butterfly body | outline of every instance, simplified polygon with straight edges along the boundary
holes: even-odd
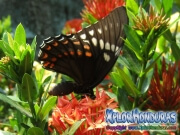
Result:
[[[107,16],[101,20],[94,24],[88,27],[83,29],[75,34],[67,35],[62,34],[58,36],[45,39],[43,43],[40,47],[39,58],[42,62],[44,68],[68,75],[69,76],[74,79],[75,82],[64,82],[56,86],[49,94],[56,95],[60,95],[58,96],[66,95],[74,91],[75,93],[80,94],[84,94],[88,95],[92,98],[94,97],[93,88],[100,83],[111,69],[115,63],[119,55],[123,42],[122,38],[125,38],[125,35],[123,31],[123,26],[128,23],[128,19],[126,13],[125,7],[118,7]]]

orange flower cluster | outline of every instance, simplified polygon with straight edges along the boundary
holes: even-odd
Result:
[[[100,93],[98,92],[100,91],[96,90],[96,98],[97,99],[93,100],[88,97],[86,97],[78,101],[74,95],[72,93],[71,96],[72,100],[68,100],[70,99],[66,96],[63,96],[61,99],[59,96],[57,106],[53,112],[52,114],[52,118],[49,122],[49,129],[52,130],[51,126],[52,127],[55,128],[57,132],[61,134],[68,128],[72,126],[75,122],[84,118],[86,119],[76,131],[74,135],[104,135],[105,133],[108,135],[115,135],[118,133],[106,131],[105,128],[105,124],[104,120],[105,112],[104,110],[107,108],[111,108],[114,109],[118,107],[117,102],[116,102],[108,96],[107,95],[104,91]]]

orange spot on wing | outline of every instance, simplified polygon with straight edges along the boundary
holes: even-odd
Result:
[[[62,44],[65,44],[63,45],[68,44],[68,40],[64,40],[63,42],[62,40]]]
[[[48,67],[50,63],[50,62],[47,61],[43,63],[44,68],[45,67]]]
[[[80,45],[80,43],[81,42],[77,41],[72,42],[76,45]]]
[[[46,48],[46,50],[51,50],[51,46],[48,45]]]
[[[92,57],[92,53],[90,52],[85,52],[85,55],[88,57]]]
[[[54,67],[54,63],[51,63],[50,68],[53,68]]]
[[[58,42],[55,41],[53,44],[53,46],[58,46]]]
[[[81,56],[82,55],[82,51],[78,50],[77,51],[78,56]]]
[[[54,57],[50,60],[53,62],[57,61],[57,59],[58,58]]]
[[[84,49],[90,50],[90,46],[88,45],[84,45]]]
[[[61,58],[63,56],[60,54],[58,54],[58,57]]]
[[[48,54],[47,53],[43,53],[41,58],[44,59],[48,58]]]
[[[68,56],[68,53],[66,52],[63,53],[65,54],[63,55]]]
[[[74,55],[74,51],[70,51],[70,54],[73,55]]]

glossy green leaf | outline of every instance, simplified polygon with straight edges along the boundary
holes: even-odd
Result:
[[[31,44],[31,52],[32,50],[31,55],[31,59],[33,62],[35,58],[36,48],[37,43],[36,40],[36,36],[35,36]]]
[[[126,32],[126,36],[128,40],[129,41],[126,40],[125,42],[126,46],[134,52],[139,59],[142,59],[141,52],[140,54],[140,49],[142,45],[141,46],[141,42],[135,30],[134,30],[129,26],[125,25],[124,28],[125,34]]]
[[[148,6],[151,0],[143,0],[142,7],[145,8]]]
[[[143,93],[147,92],[148,89],[150,85],[153,74],[153,69],[152,69],[146,73],[142,84],[141,90],[141,94],[145,94]]]
[[[155,8],[156,9],[160,12],[161,8],[162,10],[162,5],[161,0],[151,0],[151,3]]]
[[[39,114],[39,118],[42,120],[45,119],[45,118],[56,104],[57,98],[56,96],[53,96],[51,97],[47,100],[46,101],[43,106]]]
[[[37,90],[36,85],[33,79],[29,74],[25,73],[22,80],[22,83],[20,91],[21,95],[20,93],[21,97],[21,100],[31,102],[36,99],[38,91],[37,93]]]
[[[129,20],[129,25],[132,26],[134,24],[133,19],[136,17],[133,12],[127,9],[127,13]]]
[[[21,50],[22,48],[15,40],[13,44],[14,48],[14,52],[16,59],[20,60],[21,58],[22,53],[24,50],[23,51]]]
[[[18,44],[24,46],[25,48],[26,42],[26,34],[24,29],[22,25],[23,24],[19,24],[16,29],[14,39]]]
[[[117,95],[116,94],[111,92],[105,91],[108,96],[112,99],[113,99],[117,102],[118,102],[117,97]]]
[[[4,95],[0,93],[0,100],[5,102],[6,103],[10,104],[11,106],[15,108],[23,114],[24,114],[29,117],[32,117],[31,113],[25,109],[23,109],[25,108],[13,100]]]
[[[19,67],[19,73],[20,75],[24,75],[26,73],[31,74],[33,64],[32,66],[31,54],[30,53],[27,49],[22,53]]]
[[[124,85],[123,85],[126,90],[130,96],[131,95],[133,97],[137,97],[140,93],[138,89],[137,89],[135,84],[134,83],[124,71],[120,68],[118,68],[118,72],[120,77],[123,82]]]
[[[44,135],[43,130],[38,127],[32,127],[28,129],[27,134],[28,135]]]
[[[74,134],[76,131],[85,120],[86,119],[82,119],[80,120],[75,122],[70,128],[66,129],[66,131],[61,135],[74,135]]]
[[[111,79],[114,83],[116,86],[121,87],[123,86],[123,84],[122,80],[117,72],[111,72],[110,75]]]
[[[9,72],[10,77],[11,75],[11,79],[17,83],[20,83],[20,79],[18,75],[14,70],[12,67],[13,66],[8,66]]]
[[[141,65],[140,61],[138,60],[136,56],[130,49],[125,46],[124,45],[123,52],[123,56],[120,56],[117,61],[122,65],[126,67],[130,70],[136,73],[137,74],[139,74],[141,71],[142,66]]]
[[[10,33],[7,33],[9,46],[10,46],[12,50],[14,49],[13,45],[14,41]]]
[[[4,131],[0,130],[0,135],[16,135],[16,133],[12,133],[7,131]]]
[[[120,106],[121,111],[127,111],[132,109],[132,104],[133,104],[128,98],[128,94],[124,87],[120,88],[118,90],[117,99],[118,97],[118,102]]]
[[[162,55],[163,53],[164,52],[161,53],[156,57],[154,61],[149,64],[143,72],[139,75],[140,77],[147,73],[148,72],[152,69],[154,68],[154,66]]]
[[[133,15],[137,15],[138,11],[138,5],[135,0],[126,0],[126,8],[132,12],[135,14]]]
[[[13,52],[11,48],[8,43],[8,42],[5,41],[3,37],[3,39],[4,40],[0,40],[0,47],[3,51],[5,54],[9,56],[9,55],[13,55]],[[2,37],[7,36],[7,33],[3,35],[4,36]]]
[[[170,42],[172,51],[172,54],[177,61],[180,60],[180,49],[177,44],[175,39],[173,38],[171,33],[169,29],[168,32],[167,30],[164,34],[165,39],[166,39]]]
[[[164,11],[167,17],[170,17],[171,13],[172,13],[173,1],[174,0],[162,0],[163,8]]]
[[[155,49],[151,46],[153,46],[153,42],[155,41],[157,37],[155,37],[154,29],[155,28],[151,29],[150,33],[148,35],[145,41],[145,43],[142,48],[142,52],[146,55],[144,56],[148,56],[149,52],[154,51],[152,50],[151,49],[151,48]]]

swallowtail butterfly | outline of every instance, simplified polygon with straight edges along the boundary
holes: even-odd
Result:
[[[125,38],[125,34],[123,30],[123,26],[128,23],[128,19],[125,7],[118,7],[111,12],[105,17],[99,21],[83,29],[75,34],[65,35],[62,34],[58,36],[52,37],[45,39],[40,47],[38,58],[42,63],[44,68],[50,70],[67,75],[75,80],[73,82],[69,81],[63,82],[54,87],[49,93],[52,95],[62,96],[74,92],[78,94],[87,95],[93,99],[95,96],[93,92],[93,88],[99,84],[104,78],[111,69],[115,63],[119,55],[121,49],[123,45],[123,41],[122,38]]]

